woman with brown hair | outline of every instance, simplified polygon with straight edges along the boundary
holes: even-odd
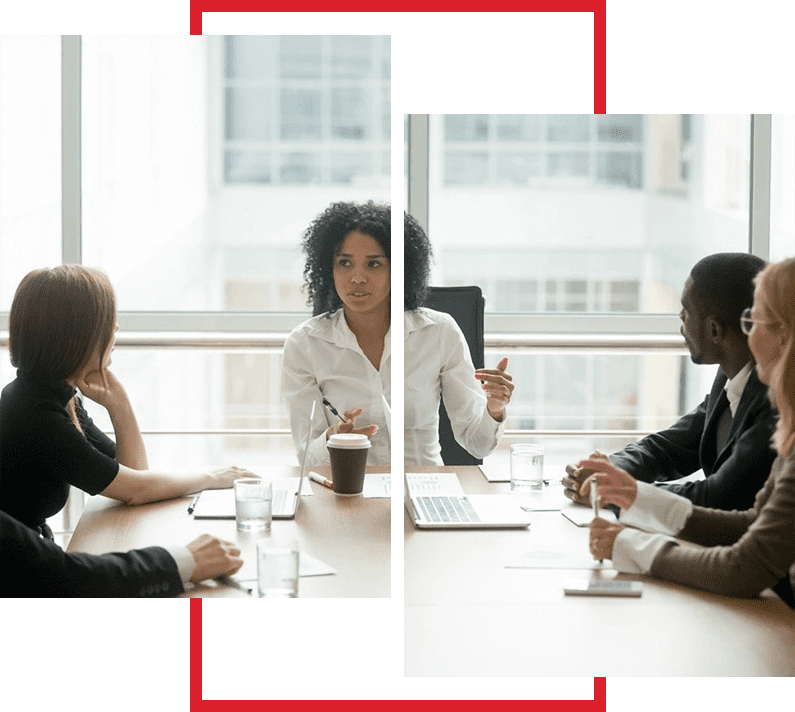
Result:
[[[150,470],[141,433],[127,395],[121,383],[109,369],[117,329],[115,295],[107,275],[100,270],[77,265],[64,265],[50,269],[34,270],[23,279],[17,289],[9,316],[9,348],[12,365],[18,369],[16,379],[4,388],[0,397],[0,509],[51,539],[52,535],[45,520],[63,509],[72,484],[92,495],[99,494],[134,505],[180,496],[205,489],[229,488],[235,479],[252,474],[239,468],[223,468],[203,473],[176,475]],[[109,413],[116,439],[115,443],[93,424],[77,395],[78,388],[82,395],[103,406]]]
[[[753,308],[745,310],[740,321],[755,360],[759,379],[769,387],[769,395],[780,416],[771,442],[777,454],[769,477],[748,511],[723,511],[693,505],[690,500],[637,480],[605,459],[593,458],[580,464],[597,473],[583,483],[580,496],[588,496],[592,479],[597,478],[599,504],[613,504],[622,508],[620,525],[596,518],[591,525],[590,548],[595,559],[610,559],[620,572],[643,573],[727,595],[750,597],[771,586],[791,608],[795,605],[795,415],[795,258],[767,266],[756,278]],[[683,540],[697,545],[680,545]]]

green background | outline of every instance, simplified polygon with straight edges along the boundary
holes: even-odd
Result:
[[[376,13],[364,15],[207,15],[204,20],[205,33],[392,34],[393,183],[395,205],[401,205],[403,113],[525,112],[586,113],[592,111],[592,25],[589,15],[477,14],[429,15]],[[250,600],[204,601],[204,680],[206,697],[290,699],[377,698],[469,698],[490,699],[589,698],[591,680],[525,679],[455,681],[455,695],[450,680],[403,680],[401,536],[393,539],[393,600],[277,602],[267,608]],[[608,0],[607,63],[607,110],[611,112],[794,112],[795,100],[792,83],[794,8],[782,9],[780,2],[701,2],[674,0],[654,6],[634,0]],[[86,710],[188,709],[188,601],[30,600],[4,599],[0,601],[0,704],[10,709],[41,710],[68,702]],[[4,33],[147,33],[178,34],[188,32],[188,0],[142,0],[126,7],[105,2],[62,2],[48,1],[0,9],[0,30]],[[608,711],[703,709],[746,710],[755,705],[792,704],[793,680],[609,679]],[[356,687],[335,683],[336,666],[343,656],[357,664]],[[394,416],[400,418],[401,365],[399,348],[394,352]],[[658,651],[645,649],[643,640],[627,640],[627,655],[647,655],[652,676]],[[398,498],[393,509],[393,531],[402,532],[402,507]],[[393,263],[398,283],[402,266],[397,255]],[[792,649],[769,653],[792,656]]]

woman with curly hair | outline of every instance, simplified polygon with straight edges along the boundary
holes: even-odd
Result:
[[[742,314],[741,327],[747,335],[760,381],[768,385],[770,398],[779,414],[771,444],[778,454],[766,483],[757,495],[753,507],[746,511],[725,511],[696,506],[688,499],[635,479],[603,458],[593,458],[581,464],[597,473],[584,481],[579,494],[589,496],[592,479],[597,479],[599,504],[614,504],[621,508],[621,524],[595,518],[590,529],[590,549],[595,559],[611,559],[617,571],[643,573],[729,596],[752,597],[771,586],[790,607],[795,606],[795,407],[795,258],[769,265],[757,275],[753,307]]]
[[[295,328],[284,345],[283,384],[294,442],[301,458],[311,401],[326,398],[344,413],[341,421],[326,410],[315,413],[307,462],[318,464],[328,463],[327,439],[337,431],[367,434],[373,444],[368,459],[371,464],[389,465],[389,416],[384,401],[391,404],[390,294],[391,208],[374,204],[334,203],[311,224],[304,235],[303,247],[307,257],[304,275],[314,317]],[[441,461],[438,434],[439,399],[442,394],[457,438],[475,457],[487,454],[496,447],[513,386],[502,362],[497,369],[475,371],[463,334],[451,316],[420,307],[427,292],[431,250],[427,237],[415,219],[406,214],[404,235],[405,275],[404,289],[405,417],[404,433],[407,464],[434,464]]]
[[[313,221],[304,233],[302,246],[306,256],[304,272],[305,286],[314,316],[294,329],[285,342],[283,361],[283,392],[289,413],[291,429],[299,460],[303,460],[311,402],[325,399],[337,408],[342,417],[335,416],[326,408],[317,408],[312,422],[307,464],[321,465],[330,463],[326,442],[334,433],[357,433],[366,435],[372,440],[367,463],[375,465],[389,465],[390,459],[389,415],[384,402],[391,403],[390,299],[391,207],[370,202],[362,204],[339,202],[331,205]]]
[[[45,520],[63,509],[72,485],[92,495],[100,494],[132,505],[177,497],[206,489],[233,487],[233,480],[253,473],[234,467],[182,475],[150,470],[144,443],[126,391],[109,367],[117,330],[115,293],[105,272],[80,265],[62,265],[54,268],[34,270],[24,277],[15,293],[9,316],[9,348],[12,365],[17,368],[17,378],[4,388],[0,397],[0,509],[48,538],[53,536]],[[77,394],[78,388],[82,396],[106,408],[115,433],[115,443],[93,424]]]
[[[422,307],[427,292],[432,249],[425,233],[414,217],[406,214],[404,218],[404,243],[405,375],[404,456],[406,465],[427,465],[442,464],[438,437],[440,396],[444,401],[456,440],[475,457],[485,457],[495,449],[504,429],[505,411],[514,389],[511,376],[505,371],[508,359],[503,359],[496,368],[475,370],[465,338],[457,324],[450,315]]]

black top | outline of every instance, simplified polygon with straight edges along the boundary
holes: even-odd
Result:
[[[766,482],[776,455],[769,443],[775,427],[776,415],[767,394],[767,387],[760,382],[754,367],[750,374],[741,396],[725,443],[720,452],[716,452],[716,430],[722,412],[730,406],[725,392],[726,377],[719,369],[710,393],[697,408],[682,417],[667,430],[650,435],[610,456],[611,461],[640,480],[647,482],[669,482],[702,469],[706,479],[683,483],[662,485],[670,490],[693,501],[695,505],[726,510],[746,510],[752,508],[757,493]]]
[[[115,460],[115,444],[94,425],[79,401],[75,410],[85,435],[76,428],[65,407],[77,391],[66,383],[47,384],[18,372],[17,378],[3,389],[0,399],[0,509],[32,528],[40,528],[47,518],[59,512],[65,504],[69,493],[69,485],[73,485],[92,495],[100,493],[112,482],[119,470],[119,464]]]
[[[42,538],[32,530],[0,510],[0,569],[3,573],[2,595],[11,597],[32,596],[87,596],[160,597],[177,595],[184,590],[176,563],[170,554],[162,547],[149,547],[124,553],[115,553],[98,556],[86,554],[67,554],[54,543]]]

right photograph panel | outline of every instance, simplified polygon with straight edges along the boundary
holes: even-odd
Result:
[[[406,115],[405,310],[405,675],[410,676],[648,676],[650,660],[627,654],[625,631],[655,655],[655,675],[792,675],[789,663],[756,655],[746,642],[779,638],[795,604],[789,574],[795,547],[765,530],[763,519],[778,506],[766,483],[786,477],[786,448],[770,444],[777,420],[767,389],[772,377],[759,364],[773,361],[754,329],[768,328],[764,290],[767,261],[795,255],[794,202],[780,187],[793,184],[795,125],[792,116],[667,114],[575,115]],[[714,643],[729,629],[746,641],[740,647]],[[677,629],[691,633],[683,650]]]

